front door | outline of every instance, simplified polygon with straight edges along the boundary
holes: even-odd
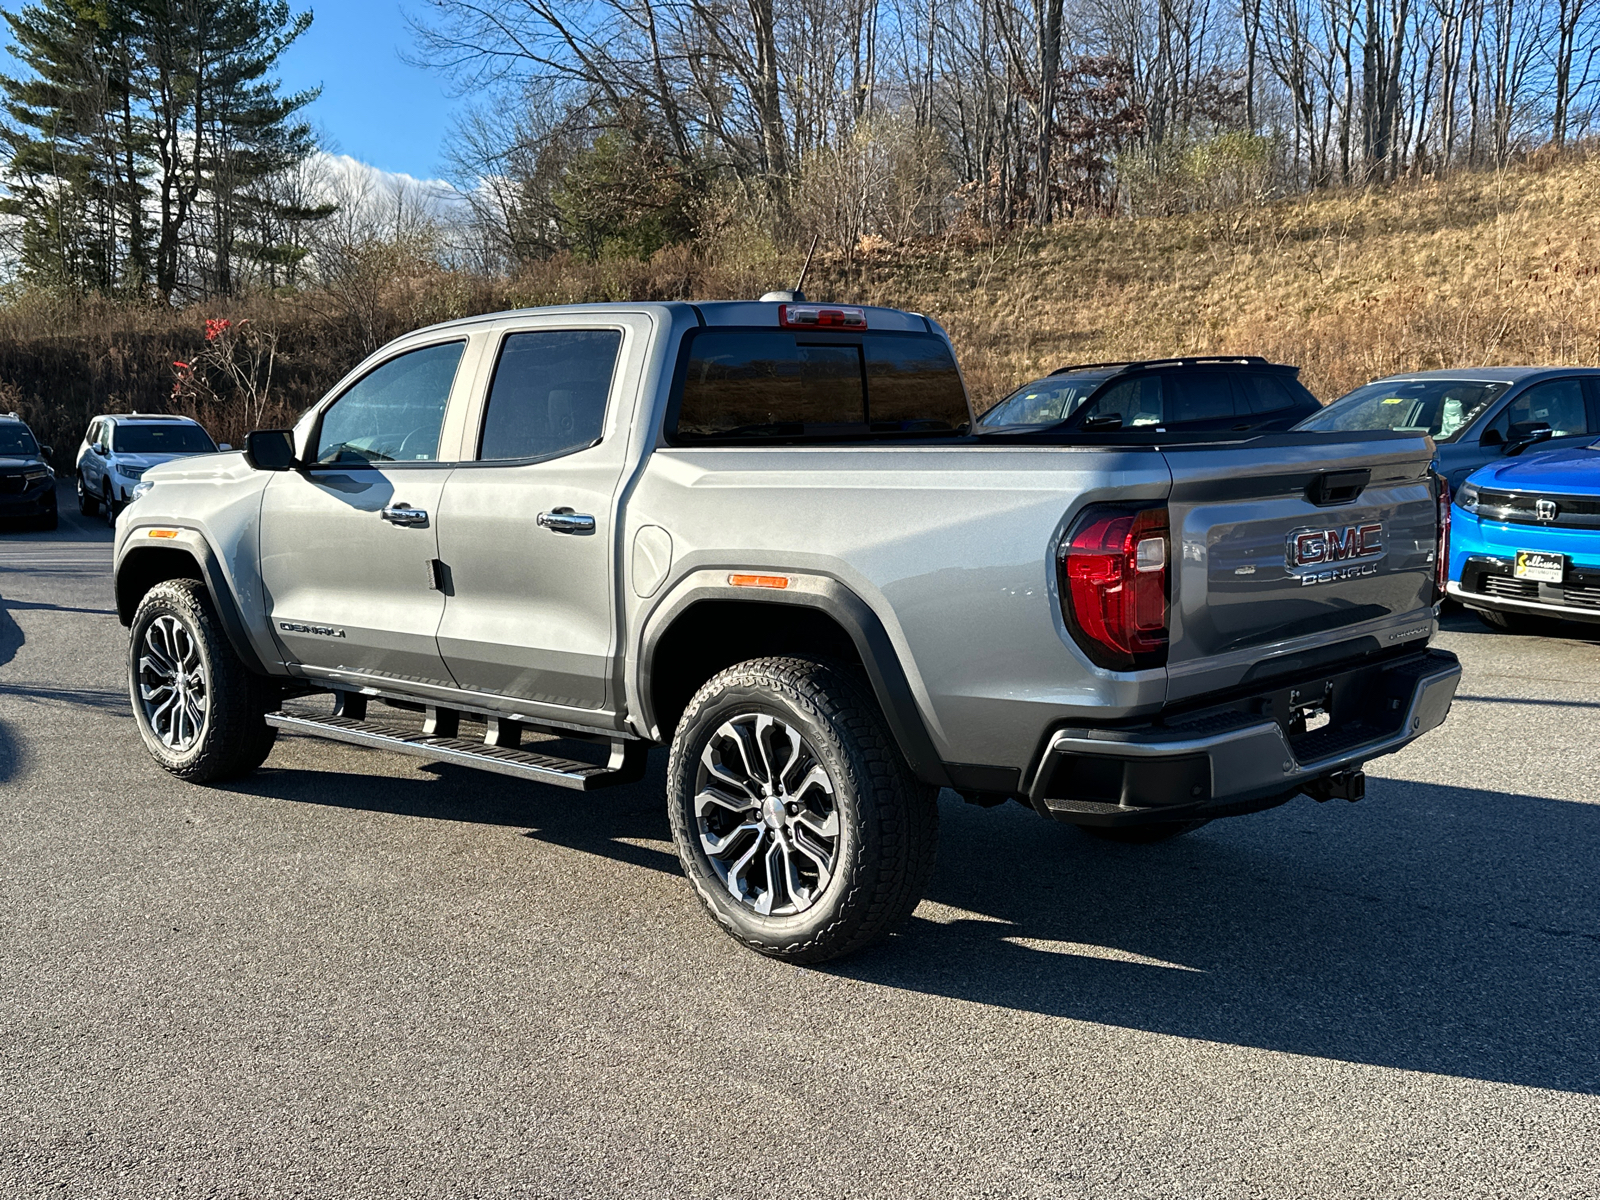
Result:
[[[434,584],[439,504],[454,463],[439,459],[446,410],[467,342],[458,340],[410,350],[387,360],[355,381],[323,414],[304,469],[276,474],[264,492],[261,519],[261,570],[272,630],[289,658],[315,677],[364,676],[449,685],[451,681],[434,640],[446,598]]]
[[[439,526],[440,553],[449,592],[437,638],[445,662],[460,687],[561,710],[592,712],[606,708],[610,666],[616,646],[613,579],[615,498],[625,459],[628,425],[612,392],[633,373],[616,370],[627,334],[623,329],[568,327],[522,328],[504,334],[477,429],[476,460],[462,462],[445,487]]]

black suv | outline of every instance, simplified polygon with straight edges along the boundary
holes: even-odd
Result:
[[[58,521],[57,501],[54,472],[45,460],[51,452],[50,447],[41,447],[26,424],[14,412],[0,415],[0,520],[24,519],[47,531],[56,529]]]
[[[1270,363],[1257,355],[1228,357],[1189,357],[1158,360],[1086,364],[1064,367],[1017,390],[978,418],[979,432],[1040,430],[1085,433],[1147,429],[1152,432],[1259,431],[1287,429],[1322,406],[1298,380],[1298,367]]]

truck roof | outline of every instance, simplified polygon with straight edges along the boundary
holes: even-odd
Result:
[[[666,301],[598,303],[532,307],[499,311],[467,317],[429,327],[428,331],[457,327],[467,327],[527,315],[585,314],[652,311],[683,317],[705,326],[781,327],[779,310],[786,304],[796,307],[857,310],[865,316],[867,330],[898,332],[936,332],[937,325],[921,314],[885,307],[826,301],[789,302],[752,300],[722,300],[718,301]]]

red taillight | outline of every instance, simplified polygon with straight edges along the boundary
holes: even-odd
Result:
[[[1436,591],[1435,602],[1446,597],[1449,574],[1449,539],[1451,523],[1451,491],[1447,480],[1440,476],[1438,480],[1437,552],[1435,581]]]
[[[785,328],[816,328],[865,329],[868,323],[865,312],[862,308],[813,305],[783,304],[779,308],[780,325]]]
[[[1126,670],[1163,665],[1166,658],[1170,546],[1167,512],[1164,508],[1137,510],[1108,506],[1091,506],[1079,518],[1059,549],[1058,567],[1063,615],[1070,633],[1095,664],[1109,669]]]

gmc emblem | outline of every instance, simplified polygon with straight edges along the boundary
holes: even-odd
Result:
[[[1382,523],[1345,526],[1341,529],[1298,529],[1288,534],[1286,552],[1287,565],[1290,569],[1323,566],[1354,560],[1376,557],[1384,553]]]

